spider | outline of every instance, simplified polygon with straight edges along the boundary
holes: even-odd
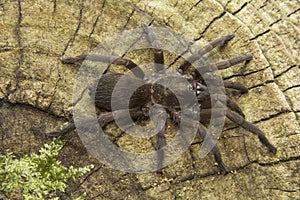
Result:
[[[217,100],[213,96],[215,95],[208,90],[207,84],[201,75],[207,73],[214,73],[212,66],[216,66],[218,70],[225,69],[237,64],[252,60],[252,54],[242,54],[230,59],[211,64],[206,65],[196,69],[192,69],[193,63],[218,46],[223,46],[235,36],[232,33],[216,39],[200,49],[182,62],[177,70],[178,74],[188,80],[193,86],[192,92],[194,93],[200,106],[200,120],[198,124],[197,133],[202,140],[211,134],[205,124],[210,120],[212,109],[212,101]],[[178,100],[173,93],[162,86],[154,82],[148,82],[137,89],[132,95],[130,99],[129,106],[131,118],[136,121],[142,118],[149,118],[151,110],[151,106],[155,105],[158,111],[153,114],[157,117],[161,107],[165,109],[167,113],[166,117],[177,124],[180,122],[181,115]],[[118,73],[104,73],[98,83],[95,91],[90,91],[90,95],[94,95],[95,99],[95,106],[104,111],[99,114],[97,119],[101,127],[105,127],[109,123],[114,121],[113,113],[111,105],[111,99],[114,87],[124,74]],[[123,66],[132,71],[134,75],[128,81],[128,85],[137,82],[141,82],[145,77],[144,73],[137,64],[130,60],[122,57],[105,56],[96,54],[90,54],[88,55],[82,55],[74,57],[64,56],[62,62],[68,64],[73,64],[85,60],[89,60],[95,62],[101,62]],[[261,130],[253,124],[245,120],[245,116],[239,106],[227,96],[225,96],[225,102],[220,102],[226,106],[225,116],[234,123],[258,136],[261,143],[268,148],[268,150],[275,154],[276,148],[269,141]],[[154,74],[157,76],[163,76],[166,72],[164,65],[164,53],[160,42],[154,30],[146,24],[142,22],[142,28],[153,50],[154,60]],[[221,154],[217,144],[214,144],[212,151],[216,162],[220,170],[226,174],[228,170],[222,160]],[[158,132],[156,136],[157,140],[155,148],[160,149],[166,145],[166,120],[162,127]],[[223,80],[224,87],[234,89],[246,94],[249,90],[240,83]],[[62,130],[49,132],[48,135],[54,136],[66,133],[75,129],[75,124],[71,123]],[[162,151],[158,156],[157,168],[160,173],[163,165],[164,155]],[[181,88],[180,90],[184,98],[185,91]]]

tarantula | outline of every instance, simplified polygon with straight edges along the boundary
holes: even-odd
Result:
[[[201,58],[215,48],[224,45],[235,36],[233,34],[228,34],[215,40],[203,47],[197,52],[193,54],[184,61],[176,71],[189,82],[194,86],[192,90],[196,96],[197,100],[200,105],[200,123],[198,123],[198,135],[203,139],[210,133],[205,125],[206,122],[210,120],[212,109],[212,100],[219,100],[211,97],[215,94],[211,94],[207,87],[207,83],[203,79],[202,74],[213,72],[212,66],[216,66],[217,70],[225,69],[235,65],[252,59],[252,54],[247,54],[239,55],[233,58],[219,62],[203,66],[197,69],[191,69],[192,64]],[[151,106],[158,105],[164,108],[168,114],[167,117],[176,123],[180,123],[180,110],[178,100],[173,93],[157,83],[148,82],[134,92],[130,99],[129,106],[131,118],[135,121],[142,117],[149,117],[149,111]],[[90,94],[95,96],[95,106],[106,112],[101,112],[98,116],[98,121],[101,127],[105,126],[109,123],[114,121],[113,112],[111,106],[111,100],[113,89],[123,74],[119,73],[105,73],[99,81],[95,92]],[[134,75],[128,84],[135,82],[141,82],[144,78],[145,74],[134,61],[121,57],[104,56],[96,54],[91,54],[72,57],[62,57],[62,63],[72,64],[86,59],[92,61],[120,65],[130,70],[136,69],[132,71]],[[272,153],[276,154],[276,148],[268,140],[260,129],[253,124],[245,120],[245,116],[239,106],[227,96],[225,96],[225,102],[221,102],[226,106],[225,116],[239,126],[257,135],[261,143],[267,147]],[[143,22],[142,28],[154,52],[154,67],[156,75],[165,75],[164,60],[164,53],[160,42],[155,32],[147,25]],[[222,172],[227,173],[228,171],[222,160],[218,146],[214,145],[212,152],[219,167]],[[155,148],[159,149],[166,145],[166,124],[164,124],[162,129],[157,134],[157,143]],[[234,89],[246,94],[248,89],[240,83],[223,80],[224,87]],[[68,132],[76,128],[73,122],[69,126],[61,130],[48,133],[50,135],[56,135]],[[158,171],[161,172],[164,156],[163,152],[158,157]],[[181,91],[184,99],[184,91]]]

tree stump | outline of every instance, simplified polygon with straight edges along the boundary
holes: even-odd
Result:
[[[232,173],[225,175],[220,174],[211,154],[202,159],[198,158],[199,144],[194,144],[173,164],[165,168],[162,175],[156,173],[132,174],[118,171],[101,164],[86,151],[75,131],[61,137],[68,142],[61,153],[60,159],[64,165],[84,166],[92,163],[96,165],[96,169],[83,179],[70,182],[70,186],[66,192],[60,195],[62,199],[71,199],[86,192],[88,199],[253,199],[262,198],[277,199],[286,198],[295,199],[300,197],[299,167],[300,163],[300,72],[299,68],[300,58],[300,5],[298,1],[231,1],[223,0],[185,1],[169,0],[143,1],[114,1],[110,0],[96,1],[17,1],[0,2],[0,123],[1,139],[0,148],[2,153],[14,152],[17,156],[34,152],[51,140],[44,134],[71,119],[73,87],[78,67],[61,63],[61,56],[66,55],[74,56],[89,52],[108,37],[122,31],[140,27],[141,22],[152,23],[152,26],[165,26],[178,33],[192,39],[197,43],[202,45],[222,35],[232,32],[237,36],[227,45],[214,51],[213,60],[225,59],[243,53],[252,53],[254,59],[246,65],[240,64],[220,73],[230,80],[239,81],[249,87],[249,94],[231,95],[246,114],[246,119],[259,127],[279,150],[274,156],[262,146],[254,135],[231,124],[226,125],[222,136],[218,142],[224,161]],[[118,143],[123,144],[133,139],[125,136]],[[110,125],[107,132],[117,131],[115,125]]]

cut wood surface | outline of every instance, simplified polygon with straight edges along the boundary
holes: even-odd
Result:
[[[249,94],[231,94],[232,98],[238,103],[244,112],[247,120],[258,126],[278,149],[277,154],[273,155],[259,142],[256,136],[230,123],[225,126],[222,136],[218,142],[224,162],[232,172],[226,175],[221,174],[211,154],[202,159],[198,157],[200,145],[196,142],[173,164],[165,168],[162,175],[155,173],[137,174],[118,171],[97,161],[86,149],[75,131],[60,137],[67,142],[59,157],[64,165],[80,167],[93,163],[96,167],[87,177],[69,182],[70,186],[66,192],[59,194],[62,199],[73,199],[86,191],[86,199],[300,199],[300,55],[300,3],[296,0],[270,1],[238,0],[189,0],[185,1],[171,0],[144,1],[146,0],[122,1],[103,0],[97,1],[86,0],[78,1],[20,1],[3,0],[0,4],[0,123],[1,138],[0,147],[2,153],[14,152],[18,156],[38,151],[44,144],[53,140],[44,134],[55,129],[72,118],[72,94],[78,66],[62,64],[61,57],[65,55],[74,56],[90,52],[105,39],[122,31],[141,27],[142,22],[151,23],[153,27],[167,27],[181,35],[194,40],[196,44],[203,45],[212,40],[228,33],[235,33],[235,37],[225,47],[215,49],[212,57],[215,61],[232,57],[239,54],[253,53],[253,60],[246,64],[237,65],[221,72],[223,77],[233,81],[239,81],[249,88]],[[144,151],[153,148],[150,141],[141,140],[126,134],[118,137],[118,145],[128,150],[137,149]],[[114,137],[121,131],[112,123],[107,128],[108,137]],[[130,59],[138,63],[140,56],[130,55]],[[169,128],[171,133],[174,128],[171,123]]]

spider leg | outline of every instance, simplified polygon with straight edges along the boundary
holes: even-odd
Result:
[[[245,129],[257,135],[261,143],[267,147],[273,154],[275,154],[277,150],[268,140],[261,130],[253,124],[252,124],[244,119],[243,117],[238,114],[234,112],[229,109],[226,112],[226,116],[232,121]]]
[[[70,122],[67,126],[60,130],[57,130],[49,132],[46,133],[47,136],[55,137],[58,136],[65,134],[76,129],[75,123],[74,122]],[[104,127],[109,123],[115,120],[113,114],[113,112],[105,112],[103,113],[102,113],[97,117],[100,127]],[[141,111],[135,110],[131,110],[130,114],[131,116],[134,120],[138,118],[139,117],[143,116],[143,112]],[[90,127],[89,124],[90,122],[91,124],[94,120],[89,119],[85,119],[78,123],[84,124],[78,126],[85,127]],[[120,119],[121,118],[123,113],[126,114],[126,112],[124,112],[122,113],[122,110],[119,111],[121,111],[119,115]]]
[[[213,152],[216,161],[220,170],[225,174],[229,173],[228,172],[228,171],[224,163],[223,163],[220,151],[217,145],[218,144],[213,144],[213,140],[212,142],[210,134],[209,132],[205,126],[200,123],[199,125],[198,132],[199,135],[202,140],[208,135],[210,139],[207,141],[210,142],[210,145],[213,145],[212,154]]]
[[[201,79],[201,74],[207,73],[209,72],[213,72],[217,70],[227,69],[228,68],[232,66],[236,65],[245,61],[247,61],[251,60],[253,56],[251,55],[253,54],[250,53],[246,54],[242,54],[235,57],[231,58],[227,60],[223,60],[219,62],[215,63],[213,63],[203,66],[199,67],[196,69],[195,70],[196,78],[199,79],[197,78]]]
[[[132,61],[128,59],[116,56],[106,56],[95,54],[86,54],[82,55],[74,57],[66,56],[62,57],[62,62],[66,64],[74,64],[75,62],[79,62],[84,60],[88,60],[90,61],[106,63],[111,64],[119,65],[123,66],[132,71],[135,76],[142,79],[144,78],[144,72],[139,68],[137,64],[136,64]]]
[[[195,73],[196,77],[194,78],[198,81],[196,82],[197,90],[207,90],[207,82],[211,85],[224,85],[225,88],[230,88],[238,90],[242,93],[247,93],[249,89],[242,84],[238,82],[234,82],[226,80],[223,80],[219,78],[215,78],[218,77],[213,74],[214,73],[209,74],[213,76],[205,76],[205,79],[203,79],[199,72],[199,71],[196,70]],[[201,73],[203,72],[206,73],[203,70]],[[202,83],[204,84],[201,84]]]
[[[142,23],[142,27],[145,33],[146,33],[151,46],[154,50],[154,59],[156,73],[157,72],[164,70],[164,57],[163,52],[160,41],[158,39],[156,34],[153,29],[149,28],[151,27],[146,24],[147,23]]]
[[[220,170],[225,174],[229,173],[228,172],[228,171],[224,163],[223,163],[220,151],[217,145],[218,144],[213,144],[212,137],[210,133],[207,129],[202,123],[201,125],[201,119],[200,122],[198,126],[197,135],[198,133],[203,142],[207,135],[208,137],[207,143],[208,142],[209,142],[209,146],[213,146],[212,151],[213,154]],[[174,121],[176,121],[178,124],[180,121],[180,117],[178,113],[173,111],[171,111],[171,115]],[[200,119],[202,114],[203,117],[203,113],[205,115],[209,115],[210,117],[211,109],[204,109],[204,112],[201,111],[200,114]],[[191,121],[187,121],[184,123],[193,123],[192,120]],[[224,111],[223,109],[222,114]],[[220,117],[222,116],[221,114]]]
[[[222,108],[214,108],[214,110],[211,109],[211,108],[207,108],[205,109],[201,109],[200,112],[200,122],[202,123],[206,123],[210,121],[211,119],[212,112],[214,111],[214,116],[215,118],[219,118],[224,117],[224,109]]]
[[[68,124],[69,125],[65,127],[61,130],[57,130],[49,132],[46,132],[46,135],[50,137],[56,137],[62,135],[63,135],[74,130],[75,130],[76,126],[75,128],[75,124],[76,123],[72,122]]]
[[[155,128],[155,132],[157,132],[156,139],[156,143],[154,146],[155,149],[157,154],[157,160],[158,158],[157,165],[157,171],[158,173],[162,173],[163,161],[164,161],[165,153],[163,148],[166,144],[166,126],[168,115],[164,107],[165,106],[163,106],[159,104],[154,104],[150,109],[148,114],[151,120],[154,124]]]
[[[251,53],[247,53],[249,54],[242,54],[235,57],[231,58],[230,59],[221,61],[214,64],[219,70],[228,68],[232,66],[236,65],[245,61],[248,61],[252,59],[253,57]]]
[[[215,40],[203,47],[196,53],[187,58],[180,66],[179,69],[181,69],[183,73],[184,72],[190,67],[192,63],[199,59],[205,54],[209,52],[213,49],[218,46],[222,46],[225,44],[234,37],[234,34],[232,33],[227,35],[226,35],[219,38]]]
[[[245,118],[245,116],[243,112],[240,107],[239,107],[237,103],[236,103],[227,96],[226,97],[226,104],[228,108],[234,111],[240,115],[241,117]]]
[[[242,93],[246,93],[248,92],[248,88],[241,84],[242,83],[236,82],[232,82],[227,80],[223,80],[224,87],[229,88],[235,89],[241,91]]]
[[[227,96],[224,96],[220,94],[216,94],[210,95],[208,91],[206,89],[205,91],[201,91],[197,96],[198,101],[201,105],[201,112],[203,112],[203,118],[202,118],[203,120],[205,116],[207,116],[208,111],[205,111],[205,109],[210,109],[212,105],[210,104],[212,103],[211,101],[225,100],[227,101],[222,104],[226,103],[226,106],[237,113],[242,117],[244,118],[245,116],[243,112],[239,106]],[[211,98],[212,97],[214,98]]]
[[[229,108],[238,113],[244,118],[245,116],[240,107],[233,101],[227,96],[224,96],[220,94],[214,95],[210,95],[207,86],[202,84],[199,82],[197,82],[197,86],[195,86],[203,91],[200,91],[198,95],[197,94],[198,101],[201,105],[202,108],[206,108],[211,107],[211,97],[214,97],[212,98],[215,102],[217,100],[221,100],[223,101],[226,99],[226,104]],[[239,90],[243,93],[249,90],[244,86],[241,84],[237,82],[223,81],[224,87],[227,88],[233,88]],[[215,80],[211,79],[210,82],[211,82]],[[225,102],[223,102],[223,104],[225,103]],[[207,104],[208,106],[205,105]]]
[[[58,136],[63,135],[76,129],[75,123],[74,122],[70,122],[67,126],[60,130],[57,130],[49,132],[46,133],[47,136],[55,137]],[[110,122],[114,120],[112,112],[106,112],[108,113],[103,113],[98,116],[98,120],[101,127],[103,127],[109,123]],[[83,126],[92,122],[94,120],[86,119],[85,119],[80,122],[81,123],[85,124],[80,126]]]
[[[155,149],[159,151],[157,151],[158,157],[158,161],[157,170],[158,168],[157,172],[159,173],[162,173],[163,162],[164,158],[165,155],[163,150],[160,148],[163,148],[166,144],[166,126],[165,124],[161,131],[158,132],[157,137],[157,141]]]

